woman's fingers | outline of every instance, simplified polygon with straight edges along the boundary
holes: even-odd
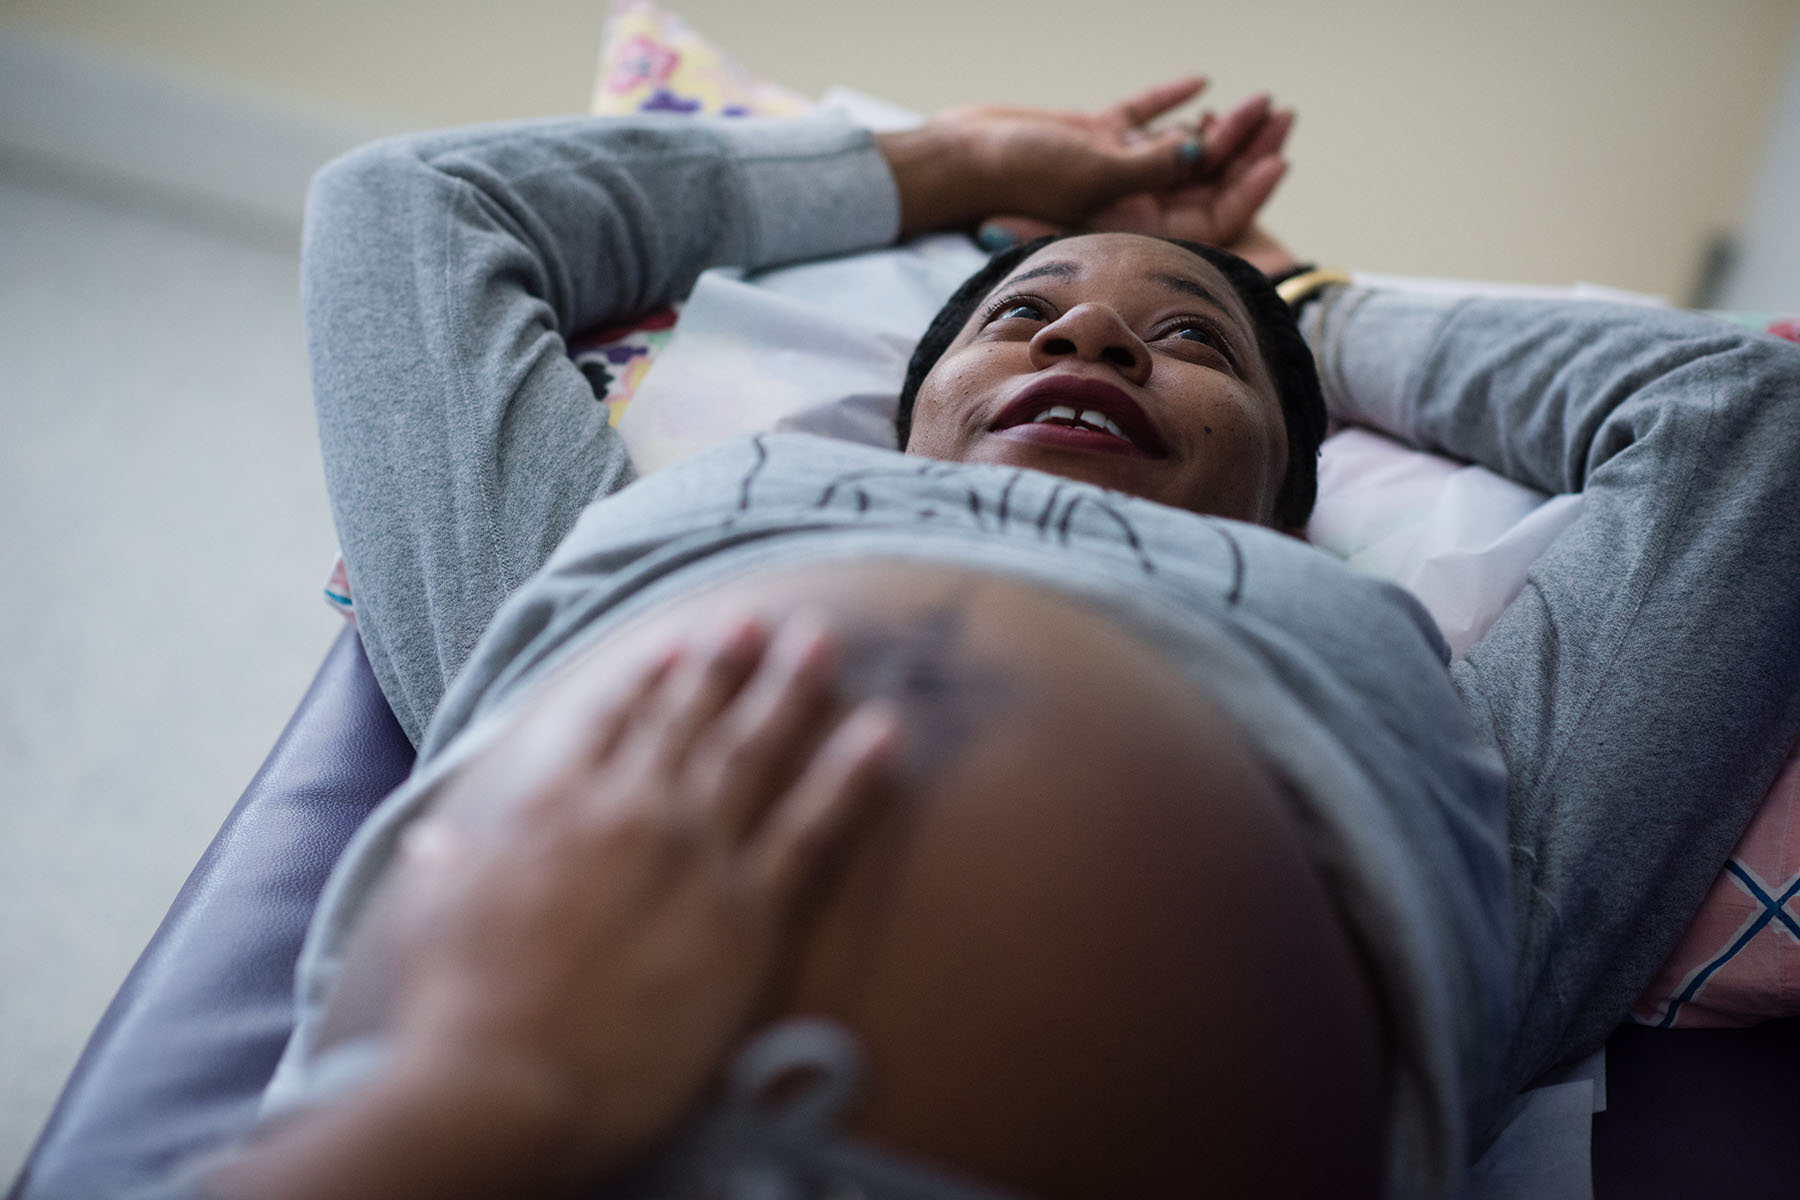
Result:
[[[1161,193],[1193,179],[1202,162],[1203,147],[1191,130],[1171,128],[1145,138],[1134,145],[1118,148],[1105,155],[1084,178],[1083,197],[1076,207],[1075,218],[1084,218],[1126,197],[1143,193]]]
[[[659,722],[635,725],[628,735],[657,743],[654,758],[665,765],[670,786],[661,799],[675,823],[738,864],[770,899],[781,906],[814,874],[874,795],[897,738],[897,722],[885,705],[866,705],[840,719],[831,715],[838,641],[818,618],[802,614],[761,635],[753,661],[743,669],[744,635],[729,635],[681,663],[661,687],[669,695],[652,697],[666,712]],[[671,735],[688,739],[685,749],[669,745]]]
[[[799,616],[774,627],[750,617],[729,621],[717,634],[650,661],[606,719],[619,722],[604,738],[614,747],[610,760],[589,761],[588,782],[549,790],[578,800],[581,825],[599,834],[600,853],[652,855],[663,863],[687,862],[696,878],[720,867],[743,878],[777,911],[783,910],[818,871],[874,798],[897,736],[897,723],[885,707],[864,706],[842,720],[833,715],[836,639],[818,618]],[[409,855],[427,863],[444,855],[423,832]],[[573,841],[559,836],[551,842],[568,848]]]
[[[696,750],[689,786],[696,802],[705,806],[713,823],[733,845],[740,843],[798,768],[797,761],[819,743],[826,719],[831,680],[837,657],[837,642],[820,621],[802,616],[782,625],[755,675]]]
[[[675,771],[689,756],[698,737],[730,703],[760,664],[769,642],[769,630],[763,621],[750,617],[733,617],[722,622],[714,636],[703,645],[686,648],[675,667],[640,707],[632,732],[664,771]]]
[[[1103,116],[1115,119],[1128,128],[1139,127],[1200,94],[1208,84],[1205,76],[1193,75],[1181,77],[1153,85],[1119,102],[1103,112]]]
[[[872,703],[861,706],[841,722],[812,757],[796,783],[770,809],[749,843],[747,867],[751,876],[780,910],[790,909],[833,860],[883,793],[899,738],[899,719],[886,704]]]
[[[1218,239],[1225,242],[1233,240],[1248,227],[1279,184],[1287,169],[1286,161],[1278,157],[1268,157],[1251,164],[1244,172],[1221,187],[1212,205],[1212,215]]]
[[[678,643],[648,657],[622,689],[610,689],[581,698],[585,702],[574,705],[589,726],[589,752],[586,757],[587,764],[603,764],[616,752],[634,716],[645,710],[684,652],[684,647]]]
[[[1279,157],[1294,123],[1295,115],[1293,110],[1271,110],[1260,123],[1253,128],[1239,147],[1229,158],[1214,162],[1210,160],[1206,171],[1209,181],[1229,186],[1246,173],[1266,161]]]
[[[1250,142],[1269,117],[1271,98],[1266,94],[1256,94],[1241,102],[1222,117],[1218,117],[1204,126],[1205,149],[1203,171],[1209,175],[1227,166]]]
[[[1245,157],[1253,160],[1278,154],[1282,151],[1296,119],[1295,109],[1277,109],[1270,112],[1267,118],[1258,129],[1246,148]]]

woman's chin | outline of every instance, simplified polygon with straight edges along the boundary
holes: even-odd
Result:
[[[1128,453],[1065,441],[1013,438],[996,435],[984,439],[965,461],[1031,469],[1103,487],[1143,498],[1165,502],[1159,486],[1162,482],[1159,462],[1132,448]]]

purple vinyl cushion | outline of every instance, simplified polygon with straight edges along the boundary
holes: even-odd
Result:
[[[407,775],[414,753],[381,695],[354,631],[347,626],[331,647],[313,683],[271,752],[176,897],[167,915],[94,1031],[10,1196],[11,1200],[98,1199],[166,1174],[197,1153],[219,1149],[246,1130],[293,1025],[293,967],[319,891],[347,840],[375,804]]]

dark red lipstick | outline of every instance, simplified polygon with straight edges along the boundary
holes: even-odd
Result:
[[[1059,372],[1038,377],[1008,403],[990,428],[994,432],[1016,430],[1018,435],[1059,444],[1161,457],[1168,455],[1168,447],[1150,417],[1124,390],[1102,379]],[[1101,413],[1124,432],[1126,442],[1111,433],[1062,422],[1035,422],[1037,417],[1056,406]]]

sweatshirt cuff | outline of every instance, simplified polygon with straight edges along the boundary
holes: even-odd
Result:
[[[1461,298],[1351,286],[1329,289],[1302,314],[1301,330],[1314,355],[1328,409],[1334,417],[1409,438],[1413,435],[1416,377],[1449,315]]]
[[[834,115],[800,119],[735,121],[733,134],[749,212],[755,214],[751,267],[758,267],[891,245],[898,236],[901,210],[896,186],[870,131]]]

